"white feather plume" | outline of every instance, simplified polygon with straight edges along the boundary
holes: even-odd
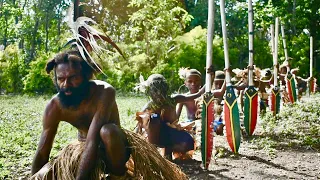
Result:
[[[148,85],[147,81],[145,81],[143,76],[140,74],[139,78],[139,82],[134,89],[135,90],[137,90],[143,93],[145,93],[148,86]]]

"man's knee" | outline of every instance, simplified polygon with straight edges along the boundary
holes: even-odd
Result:
[[[105,126],[104,124],[100,130],[100,136],[102,139],[107,138],[109,138],[115,135],[117,135],[121,134],[121,130],[120,130],[119,126],[118,126],[114,124],[105,124]]]
[[[45,164],[41,169],[30,178],[30,180],[44,179],[51,180],[53,176],[53,172],[52,169],[51,169],[49,164]]]

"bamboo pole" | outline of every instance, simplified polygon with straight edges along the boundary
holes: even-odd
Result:
[[[313,77],[313,38],[314,37],[310,36],[310,77]]]
[[[288,56],[286,42],[284,29],[284,25],[282,23],[281,25],[281,29],[283,44],[285,56],[285,60],[288,61]]]
[[[248,0],[248,17],[249,35],[249,70],[248,72],[249,86],[253,86],[254,85],[253,78],[253,37],[254,32],[253,29],[253,15],[252,0]]]
[[[220,3],[221,20],[222,26],[223,42],[224,46],[224,50],[225,68],[228,69],[230,68],[229,56],[228,53],[227,35],[226,24],[225,11],[225,7],[224,0],[221,0]],[[226,71],[226,86],[231,86],[231,76],[229,71],[227,69]]]
[[[212,47],[213,43],[214,25],[214,0],[208,0],[209,7],[208,8],[208,17],[207,42],[207,46],[206,63],[206,68],[208,69],[212,64]],[[210,92],[211,90],[212,82],[212,78],[210,73],[206,73],[206,85],[205,90],[206,92]]]
[[[279,26],[279,19],[277,16],[275,23],[275,27],[274,48],[274,67],[275,65],[274,72],[274,86],[277,86],[278,84],[277,75],[278,77],[278,70],[277,66],[278,62],[278,42]]]

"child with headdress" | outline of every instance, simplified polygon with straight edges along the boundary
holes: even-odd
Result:
[[[184,80],[184,85],[188,88],[188,92],[185,94],[193,94],[199,92],[199,91],[201,87],[201,74],[198,70],[194,69],[185,68],[181,68],[179,71],[179,74],[180,78]],[[196,119],[196,115],[197,109],[196,100],[192,99],[192,100],[186,102],[180,103],[177,104],[177,108],[176,111],[178,120],[180,116],[183,108],[184,106],[186,107],[187,117],[187,121],[189,121],[190,122],[195,120]]]
[[[194,150],[194,140],[191,135],[187,132],[180,126],[177,123],[178,120],[176,112],[176,107],[177,103],[181,103],[186,102],[193,100],[198,97],[204,92],[204,88],[194,94],[178,94],[170,96],[169,93],[169,86],[166,80],[162,75],[158,74],[153,74],[148,77],[147,81],[144,81],[142,77],[140,80],[141,82],[137,88],[145,92],[150,99],[150,100],[143,108],[142,112],[137,113],[138,126],[146,131],[147,135],[147,140],[151,143],[159,147],[164,149],[163,155],[169,159],[173,158],[172,157],[172,152],[181,155],[180,158],[187,158],[189,152]]]
[[[288,61],[285,61],[280,65],[279,70],[280,87],[280,89],[282,96],[282,100],[283,104],[286,104],[290,102],[289,95],[286,89],[286,85],[285,76],[287,75],[289,67],[289,65]]]
[[[260,114],[263,115],[264,115],[268,106],[269,102],[268,103],[269,97],[270,92],[267,92],[267,90],[271,88],[270,83],[272,82],[273,78],[273,76],[271,70],[267,68],[268,69],[265,69],[261,70],[261,75],[259,79],[258,92],[258,94],[260,98],[259,107],[260,105]]]
[[[213,126],[214,130],[217,135],[223,135],[223,130],[224,124],[222,119],[223,105],[222,106],[223,97],[225,90],[226,86],[225,85],[225,74],[223,71],[217,70],[214,74],[214,78],[212,87],[211,91],[212,91],[215,98],[214,99],[214,108],[215,116],[214,114],[215,120],[214,118]]]

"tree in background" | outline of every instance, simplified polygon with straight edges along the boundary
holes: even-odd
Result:
[[[169,0],[165,1],[157,0],[153,1],[141,0],[82,0],[85,15],[97,21],[100,30],[106,32],[120,47],[125,53],[128,58],[124,59],[110,48],[110,52],[103,55],[106,60],[101,63],[109,82],[114,84],[116,88],[131,92],[140,74],[147,76],[152,73],[162,73],[175,88],[181,82],[177,77],[177,72],[180,67],[187,67],[196,68],[204,73],[205,50],[206,46],[205,29],[207,25],[207,0],[198,0],[196,4],[194,0]],[[1,0],[0,5],[0,50],[14,44],[20,49],[18,59],[28,74],[33,72],[28,70],[31,66],[30,62],[39,63],[39,66],[32,63],[32,67],[39,67],[43,63],[40,59],[47,58],[48,54],[60,51],[68,36],[68,28],[65,21],[67,16],[66,11],[72,1],[56,0]],[[269,41],[270,37],[269,28],[271,23],[274,23],[274,17],[279,16],[285,24],[286,37],[289,56],[293,57],[292,66],[300,68],[300,76],[309,76],[309,44],[308,35],[303,32],[307,29],[314,38],[314,64],[320,72],[320,55],[319,43],[320,35],[318,30],[320,25],[319,9],[320,4],[315,1],[299,0],[286,1],[264,0],[254,1],[254,8],[255,38],[254,42],[255,58],[254,62],[257,66],[264,68],[272,66],[272,59]],[[232,0],[226,2],[228,30],[228,40],[230,51],[230,60],[233,68],[245,68],[248,63],[248,45],[247,6],[245,0],[238,1]],[[219,9],[219,1],[216,0],[215,23],[215,29],[214,62],[216,69],[221,69],[219,65],[223,65],[223,49],[220,43],[221,31]],[[0,76],[3,76],[7,61],[1,56]],[[284,60],[282,45],[280,44],[279,54],[280,60]],[[97,78],[106,79],[105,75]],[[16,76],[11,78],[20,79]],[[26,79],[26,75],[22,77]]]

